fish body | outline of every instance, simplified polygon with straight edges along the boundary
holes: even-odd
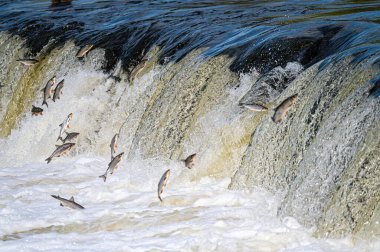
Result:
[[[50,195],[54,198],[60,201],[60,206],[65,207],[72,209],[83,209],[85,208],[81,205],[75,202],[73,195],[69,200],[61,197],[58,195]]]
[[[143,59],[140,63],[141,64],[139,64],[132,70],[128,80],[130,81],[128,82],[132,82],[139,73],[143,70],[146,65],[146,64],[148,61],[147,59]]]
[[[36,116],[41,115],[43,115],[43,109],[38,107],[35,107],[33,104],[32,107],[32,111],[31,109],[32,115]]]
[[[185,166],[190,169],[194,166],[194,162],[196,157],[196,153],[192,154],[189,156],[184,160],[183,161],[185,162]]]
[[[67,117],[59,126],[61,127],[59,136],[57,140],[57,141],[59,140],[63,141],[63,137],[62,139],[63,133],[68,129],[66,128],[70,128],[70,126],[69,125],[73,115],[71,112]]]
[[[99,178],[103,178],[103,179],[105,183],[108,174],[113,174],[114,170],[117,169],[117,168],[119,164],[122,160],[122,155],[123,157],[124,151],[113,158],[111,162],[110,162],[106,171],[104,175],[99,176]]]
[[[257,104],[242,104],[242,106],[252,111],[259,112],[266,111],[269,110],[265,107]]]
[[[276,123],[277,123],[281,122],[284,117],[288,114],[289,109],[293,106],[297,99],[298,95],[296,94],[292,96],[291,96],[286,99],[276,108],[275,113],[272,118],[272,120]]]
[[[67,134],[65,138],[65,139],[62,140],[63,143],[65,143],[69,141],[71,141],[78,137],[80,133],[75,132],[67,133],[66,131]]]
[[[57,85],[54,91],[53,100],[54,103],[56,99],[60,99],[60,94],[63,92],[61,91],[64,85],[64,80],[61,80]]]
[[[162,195],[163,190],[165,187],[167,183],[170,173],[170,169],[168,169],[162,176],[158,184],[158,189],[157,191],[159,200],[162,202],[161,193]]]
[[[76,55],[77,58],[81,58],[85,56],[94,46],[93,44],[89,44],[87,45],[86,45],[80,49]]]
[[[112,139],[111,142],[110,146],[111,150],[111,161],[114,157],[115,152],[116,153],[117,143],[119,135],[117,134],[115,134]]]
[[[76,144],[74,143],[65,143],[57,147],[56,149],[46,160],[49,164],[54,157],[59,157],[65,154],[71,150],[71,148]]]
[[[23,65],[30,66],[35,64],[39,62],[38,60],[34,59],[18,59],[17,61],[23,64]]]
[[[44,95],[44,99],[42,105],[44,105],[44,104],[48,107],[47,101],[50,97],[51,99],[52,87],[54,86],[56,78],[55,77],[54,75],[47,83],[44,89],[43,88]]]

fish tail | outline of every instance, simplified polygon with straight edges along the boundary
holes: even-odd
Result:
[[[52,158],[50,157],[44,160],[48,162],[46,163],[49,164],[51,162]]]
[[[99,178],[103,178],[104,182],[106,182],[107,175],[105,174],[100,176],[99,177]]]
[[[48,105],[46,101],[43,101],[42,105],[42,107],[45,103],[48,108]]]

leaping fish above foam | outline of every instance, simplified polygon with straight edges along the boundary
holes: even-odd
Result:
[[[162,176],[158,184],[158,189],[157,191],[159,200],[162,202],[161,193],[162,195],[163,190],[165,187],[167,183],[170,173],[170,169],[168,169]]]
[[[32,115],[36,116],[41,115],[43,115],[43,109],[35,106],[33,104],[32,107],[32,111],[31,109]]]
[[[72,209],[83,209],[85,208],[81,205],[75,202],[73,195],[69,200],[61,197],[58,195],[50,195],[54,198],[60,201],[60,206],[65,207]]]
[[[59,157],[69,152],[74,145],[75,147],[75,143],[65,143],[57,147],[56,149],[45,161],[49,164],[54,157]]]
[[[124,151],[113,158],[111,162],[110,162],[106,171],[104,175],[99,176],[99,178],[103,178],[104,182],[106,182],[107,175],[109,174],[113,174],[114,170],[117,169],[117,168],[119,164],[122,160],[122,155],[123,157]]]
[[[71,133],[66,132],[67,135],[66,136],[62,141],[63,143],[74,140],[74,139],[78,137],[80,133],[75,132],[71,132]]]
[[[56,99],[60,99],[60,95],[62,94],[62,89],[64,86],[64,79],[60,81],[57,85],[54,91],[53,100],[54,103]]]
[[[37,59],[32,59],[33,58],[29,59],[18,59],[17,61],[23,64],[23,65],[30,66],[35,64],[39,62]]]
[[[194,166],[194,162],[196,157],[196,153],[192,154],[189,156],[184,160],[181,161],[185,162],[185,166],[190,169]]]
[[[128,79],[130,83],[131,82],[132,82],[139,73],[143,70],[146,65],[146,64],[148,61],[147,59],[143,59],[131,72],[131,73]]]
[[[77,58],[81,58],[85,56],[94,46],[93,44],[89,44],[87,45],[86,45],[79,50],[76,55]]]
[[[70,126],[69,125],[73,115],[73,113],[70,113],[67,117],[59,126],[61,127],[59,136],[57,140],[58,142],[58,140],[62,140],[63,142],[63,137],[62,139],[63,133],[68,129],[66,128],[70,128]]]
[[[296,94],[290,97],[289,97],[282,102],[276,109],[275,113],[272,118],[272,120],[276,123],[281,122],[284,117],[287,116],[288,113],[291,107],[293,106],[297,99],[298,95],[299,94]]]
[[[54,75],[47,83],[45,86],[44,90],[43,88],[44,95],[44,99],[42,105],[44,105],[44,104],[48,107],[47,101],[50,97],[51,98],[52,91],[52,87],[54,86],[56,79],[56,78]]]
[[[242,104],[240,105],[252,111],[259,112],[265,111],[269,110],[265,107],[257,104]]]
[[[115,134],[112,139],[110,144],[111,152],[111,161],[114,157],[115,152],[116,153],[117,143],[119,135],[117,134]]]

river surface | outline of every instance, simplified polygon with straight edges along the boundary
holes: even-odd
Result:
[[[0,251],[324,251],[380,251],[380,1],[103,1],[83,0],[54,4],[49,1],[5,1],[0,2],[0,212]],[[44,161],[56,148],[60,125],[70,112],[74,114],[68,132],[80,132],[73,149],[64,157],[55,157],[49,165]],[[41,90],[53,75],[65,82],[60,99],[42,106],[43,96]],[[124,152],[124,159],[105,183],[100,177],[106,170],[110,161],[110,141],[117,132],[120,136],[116,154]],[[281,123],[275,124],[271,119],[277,106],[293,94],[298,94],[298,100]],[[58,195],[68,199],[72,197],[86,209],[76,210],[63,207],[50,195]],[[168,169],[172,170],[162,194],[162,203],[157,196],[157,186],[162,175]],[[257,103],[269,109],[261,112],[253,112],[242,107],[242,103]],[[78,50],[89,43],[95,46],[82,60],[75,57]],[[194,168],[188,170],[182,160],[197,152]],[[18,58],[36,58],[40,61],[29,68],[18,62]],[[33,116],[30,111],[33,105],[43,108],[43,116]],[[144,60],[148,61],[133,80],[130,75]]]

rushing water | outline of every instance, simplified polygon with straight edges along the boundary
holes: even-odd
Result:
[[[157,251],[379,251],[380,245],[380,3],[376,1],[112,1],[74,0],[70,3],[53,4],[49,1],[1,1],[0,6],[0,184],[0,251]],[[80,132],[75,146],[68,156],[56,158],[48,165],[43,161],[54,151],[60,124],[69,113],[74,113],[69,132]],[[118,169],[104,181],[98,177],[104,173],[110,160],[110,141],[115,132],[120,134],[117,152],[125,152],[125,158]],[[60,99],[43,107],[41,90],[53,75],[66,82]],[[296,93],[298,100],[281,123],[275,124],[271,118],[277,106]],[[62,208],[52,194],[74,199],[86,209],[78,211]],[[171,172],[161,203],[157,197],[157,183],[168,168]],[[269,111],[253,112],[241,107],[240,103],[256,103],[267,107]],[[91,43],[96,46],[82,60],[74,57],[80,47]],[[198,153],[194,166],[190,171],[181,160],[193,153]],[[15,60],[29,57],[39,58],[37,64],[27,67]],[[133,70],[144,58],[148,61],[133,81],[129,78]],[[44,108],[43,116],[31,116],[31,104]]]

